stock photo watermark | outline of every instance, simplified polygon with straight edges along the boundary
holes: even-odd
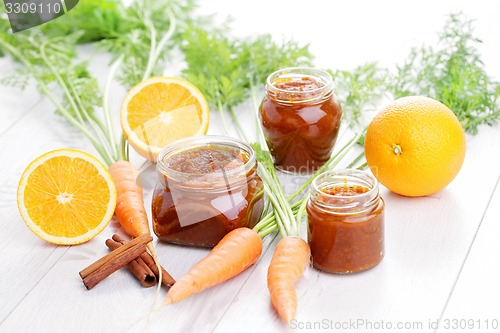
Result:
[[[13,32],[17,32],[32,28],[53,20],[63,15],[78,4],[79,0],[4,0],[5,9]]]
[[[440,319],[430,319],[426,321],[408,321],[374,320],[363,318],[359,318],[340,321],[326,318],[316,321],[301,321],[294,319],[290,322],[290,328],[296,330],[325,331],[334,331],[338,330],[347,331],[410,331],[408,332],[435,330],[440,329],[453,331],[458,329],[471,331],[482,330],[497,332],[500,328],[500,320],[497,318],[484,319],[464,318]]]

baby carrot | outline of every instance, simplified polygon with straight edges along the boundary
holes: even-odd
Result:
[[[277,245],[268,270],[268,275],[267,279],[272,303],[275,308],[282,319],[287,323],[294,318],[297,307],[297,299],[295,287],[295,283],[299,280],[310,261],[310,247],[303,239],[293,236],[288,236],[281,239]]]
[[[205,289],[221,283],[241,273],[253,264],[260,257],[262,250],[262,242],[258,233],[251,229],[243,227],[232,230],[212,249],[209,255],[196,264],[192,269],[172,286],[167,294],[165,302],[166,304],[178,302]]]

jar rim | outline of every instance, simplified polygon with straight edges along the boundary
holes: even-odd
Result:
[[[327,71],[320,69],[309,67],[289,67],[280,69],[270,74],[266,80],[266,89],[268,93],[284,95],[293,93],[287,90],[279,88],[275,86],[276,79],[284,77],[311,77],[319,81],[325,85],[314,89],[302,91],[294,91],[293,96],[298,97],[301,102],[308,101],[300,99],[301,95],[305,97],[327,95],[329,92],[334,90],[334,84],[332,76]],[[316,98],[308,98],[313,100]]]
[[[371,173],[356,169],[340,169],[325,171],[313,179],[311,186],[311,195],[318,192],[322,197],[335,200],[335,202],[342,203],[333,207],[339,209],[346,210],[359,207],[361,202],[366,204],[362,205],[367,208],[373,205],[379,196],[379,182]],[[341,180],[345,183],[349,184],[349,177],[352,185],[354,179],[362,182],[362,185],[368,188],[367,192],[357,194],[350,196],[345,196],[332,194],[321,191],[329,184],[331,185],[335,179]]]
[[[165,146],[158,155],[157,160],[157,171],[170,179],[175,180],[185,177],[192,176],[197,176],[210,175],[216,177],[230,177],[236,174],[240,174],[249,170],[256,164],[256,154],[252,147],[248,144],[240,140],[228,136],[218,135],[204,135],[202,136],[196,136],[180,139]],[[248,160],[242,165],[236,168],[228,170],[199,174],[178,171],[171,168],[167,165],[165,159],[183,151],[188,151],[195,148],[209,144],[238,148],[244,150],[248,155]]]

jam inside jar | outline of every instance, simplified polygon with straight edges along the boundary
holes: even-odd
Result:
[[[345,169],[336,171],[328,171],[317,176],[313,181],[311,188],[311,195],[307,205],[308,221],[308,237],[314,266],[323,271],[342,274],[360,272],[376,266],[382,259],[384,255],[384,201],[379,195],[378,182],[372,175],[362,171]]]
[[[340,104],[334,93],[334,87],[332,77],[328,72],[311,68],[288,68],[272,73],[266,80],[266,94],[260,106],[260,117],[264,134],[274,160],[275,166],[283,171],[293,173],[309,173],[318,169],[329,159],[338,134],[342,113]]]
[[[160,179],[155,188],[152,203],[153,230],[160,240],[177,244],[208,247],[213,247],[231,230],[241,227],[253,227],[257,222],[263,210],[263,184],[258,174],[255,153],[249,145],[232,138],[220,136],[205,136],[179,140],[165,147],[158,157],[157,169]]]

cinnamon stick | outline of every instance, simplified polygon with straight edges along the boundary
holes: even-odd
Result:
[[[130,262],[127,265],[130,271],[139,281],[144,287],[148,288],[153,286],[156,284],[157,278],[156,276],[146,264],[140,256]],[[122,244],[111,239],[107,239],[105,243],[109,249],[114,250],[122,246]]]
[[[155,275],[157,279],[159,276],[158,268],[152,256],[147,252],[144,253],[139,256]],[[162,284],[168,287],[170,287],[175,283],[175,279],[161,266],[160,266],[162,270]],[[125,244],[126,240],[115,233],[112,237],[113,240],[121,244]]]
[[[84,269],[79,273],[85,286],[90,290],[101,281],[114,272],[127,264],[139,256],[146,251],[146,244],[152,241],[152,236],[144,234],[138,237],[114,250],[108,254]]]

